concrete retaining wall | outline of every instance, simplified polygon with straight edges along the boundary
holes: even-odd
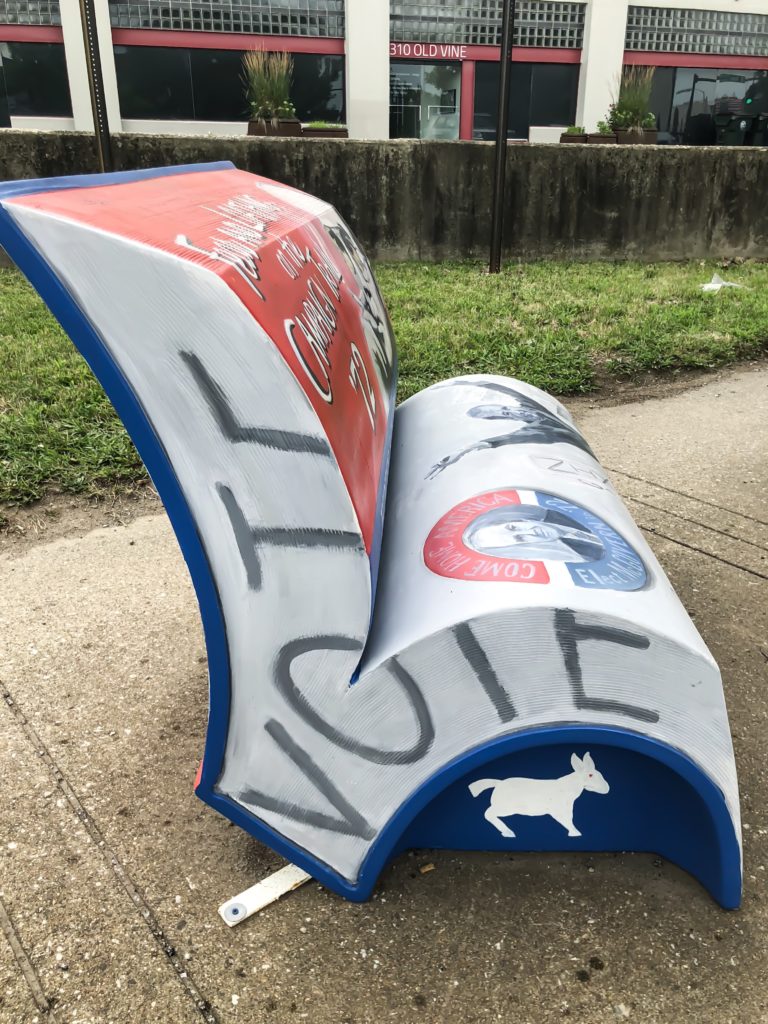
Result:
[[[768,150],[753,148],[704,148],[632,146],[510,145],[505,230],[506,256],[519,258],[628,259],[653,260],[737,256],[768,258]],[[329,200],[343,213],[370,255],[382,259],[437,260],[488,256],[493,146],[485,143],[396,141],[382,142],[121,135],[113,137],[116,170],[231,159],[237,166],[292,184]],[[0,133],[0,179],[41,177],[97,171],[95,145],[91,136],[79,133],[41,133],[6,131]]]

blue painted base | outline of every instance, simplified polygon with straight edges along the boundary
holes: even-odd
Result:
[[[368,900],[385,865],[409,848],[436,848],[490,851],[575,851],[582,852],[627,851],[656,853],[692,874],[726,910],[739,907],[741,899],[741,852],[738,838],[721,792],[689,758],[672,748],[634,732],[602,727],[558,726],[518,732],[475,750],[454,761],[412,795],[377,837],[354,884],[348,881],[221,795],[197,794],[260,839],[312,874],[319,882],[348,899],[357,902]],[[552,780],[571,774],[571,755],[583,758],[588,751],[609,787],[609,793],[582,792],[573,803],[573,826],[582,835],[569,837],[565,828],[549,815],[502,817],[501,821],[516,835],[505,839],[484,816],[493,795],[489,789],[473,798],[468,787],[477,780],[514,778]]]
[[[716,818],[703,796],[671,768],[641,753],[609,746],[561,744],[531,749],[496,759],[452,784],[425,809],[404,833],[398,849],[428,847],[460,850],[527,851],[629,851],[657,853],[688,871],[727,909],[739,906],[741,885],[740,856],[736,837],[719,836]],[[473,798],[467,786],[480,775],[503,779],[515,777],[548,779],[554,769],[562,775],[569,771],[572,752],[582,756],[588,748],[596,766],[611,786],[608,795],[584,791],[574,804],[573,823],[582,836],[568,836],[566,829],[551,816],[513,816],[502,820],[515,834],[515,838],[505,838],[482,816],[490,803],[490,791]]]

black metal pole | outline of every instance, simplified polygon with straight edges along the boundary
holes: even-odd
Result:
[[[495,160],[492,203],[491,239],[489,273],[499,273],[501,266],[501,258],[507,149],[507,141],[511,79],[511,63],[514,28],[515,0],[504,0],[503,12],[498,99],[498,113],[495,152]]]
[[[113,165],[110,134],[108,120],[94,4],[93,0],[80,0],[79,4],[83,34],[95,133],[99,166],[102,172],[112,171]]]
[[[699,80],[699,76],[694,73],[691,90],[691,94],[688,106],[686,121],[686,127],[691,117],[695,96],[695,92],[696,86]]]

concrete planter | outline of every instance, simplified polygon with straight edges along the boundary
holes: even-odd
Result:
[[[658,133],[656,129],[651,130],[641,129],[642,130],[619,129],[616,133],[618,144],[629,144],[636,145],[640,144],[647,145],[653,145],[657,143]]]
[[[257,120],[250,120],[248,123],[248,130],[247,134],[250,136],[289,137],[300,137],[302,134],[301,123],[296,118],[281,118],[275,126],[271,121]]]
[[[304,138],[330,138],[347,139],[349,136],[348,128],[304,128],[302,133]]]

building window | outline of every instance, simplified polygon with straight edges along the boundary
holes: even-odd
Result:
[[[248,121],[248,111],[241,78],[242,51],[152,47],[114,46],[121,115],[127,119],[228,121]],[[321,120],[344,122],[344,57],[331,55],[293,54],[294,71],[291,96],[302,121]]]
[[[539,64],[515,62],[511,68],[511,88],[508,138],[527,139],[531,126],[567,126],[574,123],[579,71],[579,65],[549,63]],[[490,141],[495,140],[498,103],[499,64],[495,62],[477,62],[473,138]]]
[[[768,15],[710,10],[699,10],[658,7],[629,6],[625,49],[631,50],[758,56],[768,56]]]
[[[2,42],[0,46],[0,53],[10,116],[53,117],[72,117],[72,111],[63,44],[35,43],[14,43]]]
[[[392,62],[390,66],[390,138],[455,139],[459,138],[459,120],[461,77],[461,68],[459,64],[429,63],[405,62]]]
[[[126,47],[116,45],[114,49],[119,100],[122,118],[134,119],[191,120],[195,119],[189,50],[180,48]]]
[[[395,41],[418,41],[435,43],[465,45],[500,45],[503,0],[445,0],[441,2],[423,3],[416,0],[391,0],[391,38]],[[534,47],[582,48],[586,4],[565,0],[516,0],[514,44],[518,46]]]
[[[0,24],[39,25],[60,25],[61,21],[59,5],[59,0],[0,0]]]
[[[8,103],[7,93],[3,68],[2,54],[0,51],[0,128],[11,128],[10,113]]]
[[[660,68],[655,71],[651,107],[657,117],[661,141],[694,145],[714,145],[717,140],[717,130],[733,118],[745,119],[749,122],[760,115],[768,116],[768,71],[700,68]]]
[[[344,38],[344,23],[344,0],[175,0],[165,3],[154,0],[109,0],[112,27],[276,35]]]

